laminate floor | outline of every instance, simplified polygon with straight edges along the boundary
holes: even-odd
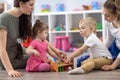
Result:
[[[70,75],[67,74],[67,72],[33,72],[29,73],[24,71],[25,70],[17,70],[20,71],[24,74],[23,75],[22,77],[12,78],[8,76],[5,70],[0,70],[0,80],[120,80],[120,69],[116,69],[118,70],[110,71],[93,71],[89,73],[85,74]]]

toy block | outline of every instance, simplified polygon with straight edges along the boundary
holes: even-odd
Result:
[[[71,67],[73,70],[73,63],[67,64],[63,62],[57,63],[59,62],[56,62],[50,61],[51,66],[51,70],[57,72],[59,72],[68,71],[68,67]]]

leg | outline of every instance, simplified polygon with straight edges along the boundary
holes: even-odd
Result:
[[[85,73],[89,72],[94,69],[95,65],[95,63],[93,59],[88,59],[84,61],[83,60],[82,66],[78,68],[72,70],[68,72],[69,74],[80,73]]]
[[[105,65],[109,65],[112,64],[112,59],[100,58],[96,58],[98,59],[94,59],[95,63],[95,69],[101,69],[101,67]]]
[[[38,70],[42,72],[46,72],[50,70],[50,65],[47,63],[41,63],[38,68]]]

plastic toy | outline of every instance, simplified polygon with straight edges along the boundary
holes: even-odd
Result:
[[[65,52],[70,50],[71,46],[69,41],[69,37],[67,36],[57,36],[55,37],[54,46],[60,50],[62,49],[64,52],[65,50]],[[67,44],[67,45],[66,46],[66,44]]]
[[[97,30],[102,30],[102,24],[103,23],[97,22]]]
[[[41,12],[49,12],[50,10],[50,5],[46,4],[42,4],[41,7]]]
[[[81,62],[89,58],[89,55],[84,55],[86,56],[83,56],[77,59],[77,65],[75,66],[80,67],[81,66]]]
[[[53,62],[52,60],[50,61],[51,67],[51,71],[59,72],[68,71],[70,68],[70,66],[73,70],[73,63],[69,64],[63,63],[65,62],[59,62],[61,63],[57,62]]]
[[[27,39],[22,42],[22,46],[26,48],[29,46],[32,40],[33,39],[29,38]]]
[[[82,5],[83,9],[84,10],[91,10],[91,8],[92,10],[91,5]]]
[[[63,25],[64,24],[62,24],[58,25],[55,29],[55,31],[65,31],[65,29]]]
[[[92,1],[91,5],[92,3],[91,7],[92,5],[92,10],[98,10],[99,8],[99,6],[98,1],[94,0],[95,1]]]
[[[56,5],[56,10],[59,12],[64,11],[64,4],[60,3],[59,3],[57,4]]]

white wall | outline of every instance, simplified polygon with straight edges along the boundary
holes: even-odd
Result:
[[[34,12],[40,12],[41,6],[43,4],[49,4],[51,7],[51,11],[54,11],[52,12],[56,11],[56,4],[59,3],[63,3],[65,6],[65,10],[67,11],[71,11],[75,8],[77,8],[81,9],[82,7],[82,5],[90,5],[92,1],[95,1],[93,0],[35,0],[35,8]],[[0,0],[0,2],[6,2],[8,5],[8,9],[11,8],[14,0]],[[103,4],[106,0],[96,0],[99,2],[100,8],[101,8]]]
[[[93,0],[36,0],[35,7],[36,5],[35,10],[35,12],[40,12],[41,6],[41,4],[49,4],[51,7],[51,11],[56,11],[56,4],[59,3],[64,3],[66,11],[71,11],[75,8],[77,8],[81,9],[82,7],[82,5],[90,5],[92,1],[95,1]],[[100,8],[101,8],[103,4],[106,0],[96,0],[99,2]]]

